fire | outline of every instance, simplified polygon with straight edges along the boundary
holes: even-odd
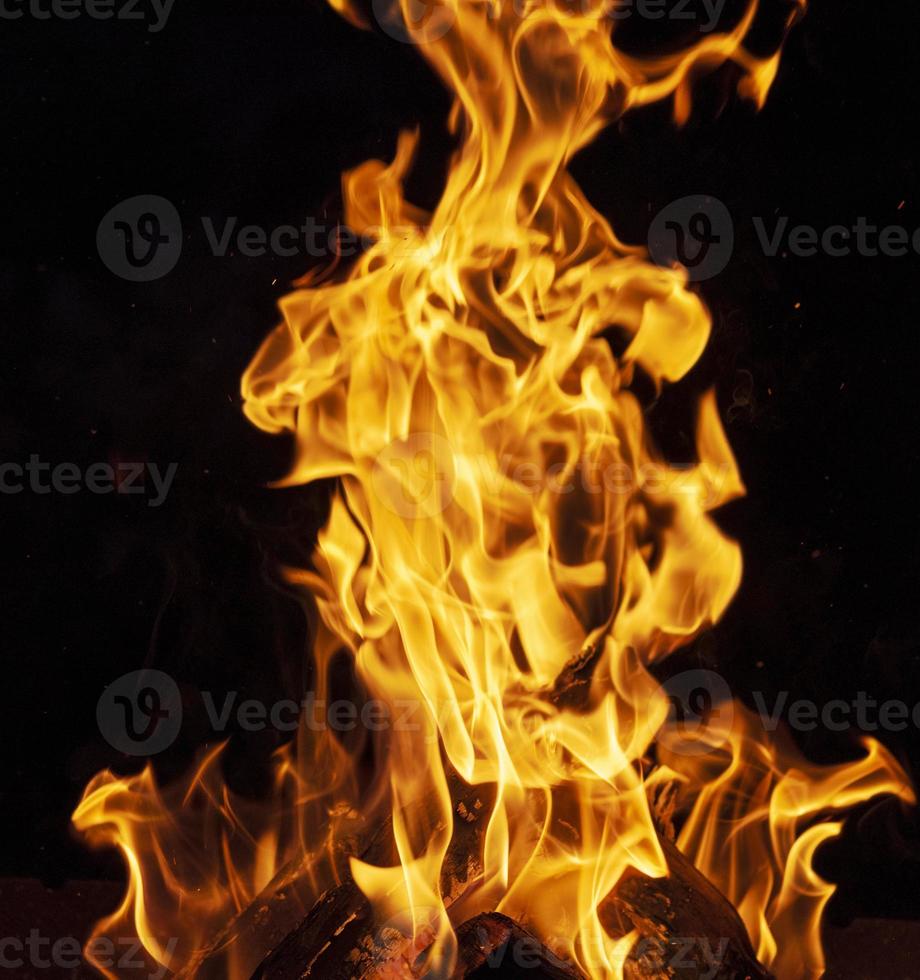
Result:
[[[756,4],[728,31],[706,35],[688,48],[654,57],[631,56],[614,45],[610,3],[443,1],[414,22],[414,0],[401,0],[406,29],[456,98],[449,121],[460,139],[439,204],[429,215],[402,196],[418,136],[404,132],[392,162],[369,161],[343,177],[347,224],[374,242],[348,272],[322,284],[306,280],[280,304],[284,321],[267,339],[242,378],[246,414],[262,430],[296,434],[296,459],[286,485],[336,477],[338,486],[310,568],[287,573],[313,595],[319,618],[314,654],[317,692],[329,693],[332,658],[347,653],[368,696],[388,708],[371,776],[333,733],[302,728],[294,746],[277,756],[275,792],[259,805],[234,799],[219,778],[219,751],[208,756],[184,788],[160,791],[150,769],[129,779],[102,772],[89,786],[73,820],[93,842],[121,847],[130,873],[125,903],[95,931],[140,936],[151,961],[192,975],[207,949],[225,946],[229,975],[246,977],[266,951],[235,940],[234,919],[293,888],[304,908],[349,871],[377,914],[426,950],[428,976],[449,976],[456,958],[455,926],[479,912],[497,910],[523,923],[591,978],[619,978],[634,937],[607,934],[598,909],[628,867],[653,877],[667,874],[649,791],[671,782],[686,818],[677,844],[737,907],[761,960],[782,979],[820,976],[820,914],[833,889],[811,867],[816,847],[841,829],[832,814],[881,792],[914,799],[903,772],[879,743],[867,741],[865,758],[841,767],[816,767],[770,741],[738,704],[731,724],[707,726],[687,752],[668,727],[668,701],[648,668],[718,620],[740,584],[742,555],[708,515],[744,490],[711,392],[699,403],[694,467],[671,466],[655,451],[631,384],[640,374],[659,386],[684,378],[707,344],[711,318],[681,269],[656,268],[642,249],[621,243],[569,175],[566,164],[613,118],[636,106],[671,98],[678,123],[688,117],[694,76],[732,62],[741,94],[761,105],[776,73],[779,52],[760,59],[746,49]],[[454,793],[461,785],[482,786],[491,808],[482,845],[461,894],[445,894],[441,874],[457,816]],[[395,846],[392,864],[364,861],[349,844],[390,816]],[[575,664],[591,669],[579,704],[561,696],[561,679]],[[331,0],[353,22],[364,18],[348,0]],[[621,356],[608,343],[613,329],[625,338]]]

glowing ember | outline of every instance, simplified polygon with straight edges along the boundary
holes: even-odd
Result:
[[[456,957],[457,903],[441,893],[440,874],[456,818],[450,780],[491,787],[494,800],[474,883],[462,897],[462,918],[497,909],[534,930],[591,977],[618,978],[632,939],[607,935],[597,908],[630,866],[652,877],[667,873],[649,802],[649,789],[674,780],[685,821],[678,845],[737,907],[761,960],[781,978],[814,977],[822,972],[819,915],[832,890],[811,868],[816,847],[840,829],[827,815],[881,792],[913,799],[901,770],[878,743],[867,741],[863,760],[823,769],[773,746],[740,706],[699,732],[691,752],[667,730],[668,702],[647,668],[719,619],[741,581],[741,553],[707,514],[744,491],[711,394],[699,405],[696,467],[672,468],[654,452],[631,383],[639,371],[659,384],[681,380],[705,349],[711,320],[681,270],[654,267],[641,249],[623,245],[577,187],[565,166],[615,114],[672,96],[678,122],[688,117],[693,76],[729,61],[740,67],[740,94],[763,103],[780,55],[758,60],[744,48],[756,7],[728,33],[707,35],[689,49],[644,59],[614,47],[609,6],[446,0],[413,24],[414,0],[402,0],[409,31],[456,98],[450,121],[461,137],[440,202],[431,215],[406,202],[401,191],[417,139],[404,133],[392,164],[370,161],[344,177],[347,224],[377,241],[340,281],[300,288],[281,303],[284,321],[267,340],[242,379],[247,416],[267,432],[295,432],[298,452],[288,485],[336,476],[338,488],[310,570],[289,571],[314,596],[321,622],[314,649],[317,696],[328,697],[331,657],[348,650],[367,693],[412,724],[392,724],[379,737],[381,769],[369,782],[332,731],[301,730],[295,746],[277,757],[276,794],[258,807],[233,800],[219,778],[217,753],[206,759],[187,786],[160,794],[150,771],[124,780],[103,772],[90,784],[73,820],[93,841],[122,848],[131,878],[123,906],[97,933],[140,936],[152,961],[187,970],[238,913],[296,880],[314,898],[341,878],[343,844],[390,815],[399,863],[381,868],[352,857],[349,871],[378,914],[428,950],[431,976],[448,976]],[[548,696],[566,667],[588,649],[596,654],[585,705],[569,706]],[[231,974],[247,976],[266,950],[231,947]],[[616,358],[603,334],[615,326],[629,336],[624,355]],[[332,0],[352,21],[360,10]],[[170,959],[164,937],[179,937]]]

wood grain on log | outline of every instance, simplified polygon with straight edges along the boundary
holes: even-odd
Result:
[[[601,921],[611,936],[622,936],[635,929],[640,935],[624,965],[624,980],[659,980],[709,978],[713,980],[769,980],[770,974],[758,962],[743,923],[733,906],[703,874],[665,837],[660,841],[669,867],[668,877],[650,878],[632,869],[627,870],[599,910]]]
[[[478,915],[457,927],[458,963],[452,980],[485,980],[499,976],[514,980],[584,980],[583,975],[557,956],[536,938],[511,919],[498,913]]]

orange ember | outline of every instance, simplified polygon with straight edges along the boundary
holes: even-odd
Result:
[[[150,769],[128,779],[101,772],[88,787],[73,821],[90,840],[122,849],[130,877],[125,901],[96,934],[140,936],[151,962],[192,976],[205,950],[226,936],[227,975],[247,977],[266,951],[234,940],[233,919],[295,885],[307,903],[350,872],[380,918],[428,946],[430,976],[449,976],[456,957],[457,905],[440,888],[440,874],[456,817],[450,781],[490,787],[492,806],[472,889],[462,899],[462,917],[496,909],[528,926],[591,978],[619,978],[632,939],[607,934],[597,908],[629,867],[654,877],[667,873],[649,799],[662,783],[675,785],[684,822],[677,844],[737,907],[760,958],[781,980],[821,975],[820,915],[833,889],[811,867],[816,848],[840,829],[832,814],[882,792],[913,799],[904,774],[878,742],[866,741],[864,758],[846,765],[820,768],[776,746],[739,704],[696,733],[690,748],[668,721],[669,702],[648,668],[719,620],[740,583],[742,555],[708,515],[744,490],[711,393],[699,404],[695,467],[670,467],[653,446],[631,383],[640,373],[658,385],[677,382],[694,366],[709,339],[710,316],[681,269],[656,268],[643,249],[622,244],[569,175],[567,164],[610,120],[634,107],[671,98],[678,123],[690,113],[692,79],[729,62],[737,66],[740,94],[762,105],[777,70],[779,53],[760,59],[745,48],[757,3],[729,31],[700,36],[690,48],[642,58],[618,50],[608,2],[447,0],[424,7],[401,0],[408,32],[456,99],[449,121],[460,138],[440,201],[431,214],[405,201],[402,188],[418,137],[403,133],[393,162],[369,161],[343,177],[347,224],[375,241],[346,274],[320,285],[306,282],[281,302],[283,321],[264,343],[241,381],[247,416],[261,429],[295,434],[297,451],[287,486],[335,476],[338,486],[310,568],[287,573],[313,595],[320,619],[314,649],[317,697],[329,697],[331,659],[346,650],[368,695],[411,724],[391,724],[379,737],[380,772],[369,781],[334,732],[306,727],[276,761],[275,792],[260,804],[234,799],[221,780],[218,749],[181,788],[158,789]],[[391,817],[397,857],[390,867],[341,858],[352,840]],[[590,648],[597,655],[585,706],[571,707],[548,696],[565,668]],[[604,334],[614,326],[629,335],[624,354],[615,357]],[[352,22],[364,17],[348,0],[330,0]]]

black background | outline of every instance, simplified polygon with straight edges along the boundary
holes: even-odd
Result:
[[[280,491],[264,485],[285,471],[289,444],[256,431],[241,415],[238,377],[276,318],[274,303],[315,259],[211,255],[200,217],[269,226],[340,218],[339,174],[369,157],[389,158],[399,129],[420,124],[423,143],[411,190],[422,205],[434,201],[452,147],[443,124],[450,101],[416,50],[382,35],[357,31],[317,2],[229,2],[202,8],[179,0],[163,32],[117,21],[0,21],[3,91],[3,337],[0,459],[90,463],[124,459],[179,463],[177,479],[163,507],[149,508],[145,497],[21,493],[3,496],[3,680],[0,875],[35,876],[54,886],[69,878],[118,877],[116,858],[88,851],[69,833],[68,818],[87,780],[101,767],[137,768],[107,745],[96,728],[95,704],[106,683],[141,666],[158,666],[180,680],[190,713],[179,742],[156,762],[165,779],[183,770],[209,734],[196,690],[234,691],[271,700],[304,692],[308,630],[300,602],[277,581],[278,562],[301,560],[322,517],[326,488]],[[873,697],[920,701],[917,611],[918,455],[916,435],[920,257],[764,257],[751,227],[752,216],[790,215],[791,224],[920,224],[920,186],[915,159],[920,96],[915,81],[917,26],[906,4],[835,1],[815,4],[790,38],[774,89],[761,114],[712,87],[686,129],[676,131],[664,110],[646,110],[612,127],[574,162],[576,176],[625,241],[643,241],[653,214],[676,197],[705,192],[724,200],[735,218],[737,245],[729,268],[701,288],[714,316],[713,342],[682,394],[666,393],[649,411],[662,442],[679,452],[690,440],[685,394],[712,385],[750,493],[721,517],[745,549],[743,589],[720,628],[676,661],[715,666],[749,702],[752,689],[826,701],[865,690]],[[840,922],[857,915],[917,916],[920,909],[920,865],[914,816],[882,803],[851,817],[843,841],[823,848],[819,867],[842,884],[831,910]],[[174,202],[185,224],[184,252],[175,270],[157,282],[133,285],[112,275],[95,252],[96,225],[113,204],[136,194],[159,194]],[[227,776],[240,790],[256,791],[262,761],[278,736],[233,736]],[[854,756],[855,737],[818,732],[798,740],[815,760]],[[913,774],[920,762],[920,736],[912,732],[880,735]]]

